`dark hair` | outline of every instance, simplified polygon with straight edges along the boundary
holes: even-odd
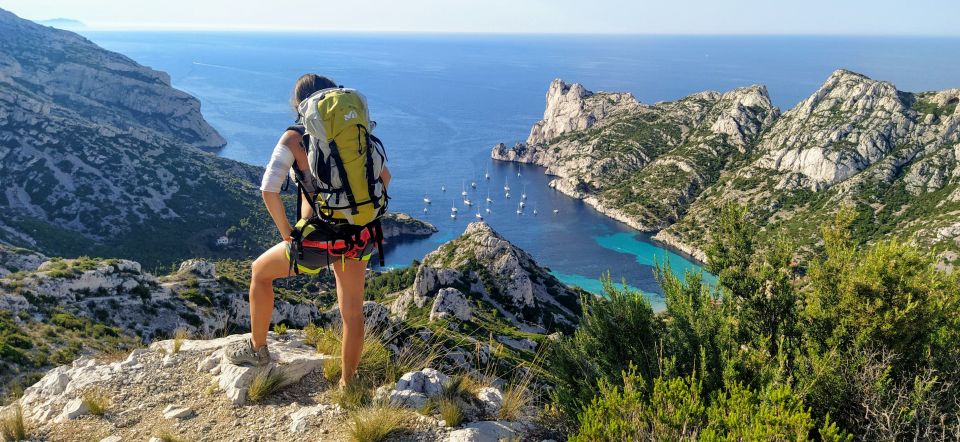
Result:
[[[294,111],[298,112],[299,104],[314,93],[320,90],[337,87],[334,81],[327,77],[314,74],[304,74],[296,81],[291,98],[291,105]]]

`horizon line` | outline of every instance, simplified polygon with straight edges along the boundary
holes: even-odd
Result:
[[[148,27],[104,26],[59,27],[38,23],[42,25],[72,32],[92,31],[97,32],[194,32],[227,33],[302,34],[364,34],[405,35],[440,35],[539,36],[643,36],[690,37],[907,37],[930,38],[960,38],[960,34],[886,33],[821,33],[787,32],[756,33],[742,32],[586,32],[495,31],[416,30],[385,30],[359,29],[355,30],[337,29],[290,28],[226,27]]]
[[[97,32],[211,32],[234,33],[251,33],[344,34],[445,35],[486,35],[557,36],[679,36],[702,37],[905,37],[938,38],[960,38],[960,34],[914,33],[877,33],[831,32],[818,33],[806,32],[619,32],[596,32],[582,31],[564,32],[518,31],[468,31],[446,30],[409,30],[399,29],[393,30],[371,29],[321,29],[301,27],[263,27],[253,26],[247,27],[204,25],[173,25],[169,24],[149,25],[119,23],[115,24],[89,24],[79,20],[60,18],[37,20],[30,20],[41,25],[74,32],[92,31]],[[82,25],[59,27],[44,23],[57,20],[74,20]]]

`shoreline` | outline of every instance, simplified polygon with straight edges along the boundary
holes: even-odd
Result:
[[[595,195],[585,195],[567,186],[563,176],[548,173],[548,168],[534,162],[512,159],[504,159],[491,155],[492,160],[510,163],[520,163],[535,166],[541,169],[544,174],[553,178],[549,182],[549,187],[569,197],[580,201],[597,212],[608,218],[623,224],[642,234],[643,239],[657,246],[686,258],[706,271],[706,253],[702,250],[681,241],[672,234],[662,229],[655,229],[644,225],[632,217],[618,210],[606,207]]]

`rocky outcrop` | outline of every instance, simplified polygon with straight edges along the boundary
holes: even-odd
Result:
[[[0,415],[5,415],[14,407],[19,407],[30,426],[30,440],[151,440],[165,434],[190,440],[199,439],[218,441],[250,440],[262,436],[266,427],[274,440],[347,440],[351,416],[331,398],[336,385],[322,378],[323,365],[340,362],[303,344],[304,332],[292,329],[282,335],[269,334],[268,339],[272,362],[263,367],[243,367],[230,364],[223,356],[224,349],[235,342],[249,339],[249,335],[233,335],[211,340],[156,341],[148,348],[137,349],[118,360],[102,360],[83,357],[48,372],[11,405],[0,408]],[[482,387],[475,392],[464,392],[458,400],[463,408],[465,422],[456,426],[445,423],[439,414],[417,415],[414,411],[430,400],[438,399],[453,378],[443,372],[428,367],[403,374],[395,384],[377,389],[378,401],[397,407],[408,407],[407,415],[417,417],[403,423],[404,429],[389,440],[414,441],[474,441],[497,440],[502,437],[520,437],[534,426],[528,421],[496,421],[496,417],[504,392],[493,386]],[[274,376],[281,383],[254,402],[248,395],[256,380]],[[93,404],[102,407],[102,416],[91,415]]]
[[[591,128],[597,121],[611,114],[636,108],[639,104],[632,94],[626,93],[606,93],[596,94],[585,89],[582,85],[577,83],[569,85],[560,79],[556,79],[551,83],[546,96],[546,107],[543,120],[534,125],[525,144],[533,146],[544,144],[563,134],[574,131],[580,131]]]
[[[396,212],[390,212],[383,217],[382,222],[384,237],[386,241],[395,240],[413,239],[427,237],[437,232],[437,228],[428,222],[414,218],[407,214]]]
[[[511,244],[484,222],[470,223],[462,236],[443,245],[437,250],[427,255],[418,269],[413,286],[401,293],[390,308],[399,318],[407,318],[410,309],[430,306],[431,316],[434,320],[445,313],[450,317],[464,318],[469,316],[470,305],[476,303],[495,308],[516,327],[523,330],[540,331],[571,328],[579,316],[579,297],[535,262],[529,254]]]
[[[492,158],[537,164],[556,177],[549,185],[639,230],[657,232],[654,238],[704,261],[703,246],[710,236],[717,209],[730,202],[750,206],[751,216],[770,231],[797,229],[796,218],[811,226],[824,221],[839,207],[853,204],[871,212],[881,226],[874,235],[891,235],[933,246],[960,251],[960,237],[938,234],[949,229],[949,219],[960,211],[960,177],[960,129],[960,89],[917,93],[899,91],[891,84],[845,70],[835,71],[813,95],[783,115],[771,103],[765,86],[756,85],[723,93],[703,92],[674,101],[650,105],[633,103],[618,94],[596,93],[556,81],[550,85],[544,119],[533,127],[527,142],[510,147],[502,143],[492,148]],[[800,234],[805,241],[814,241],[811,228]]]

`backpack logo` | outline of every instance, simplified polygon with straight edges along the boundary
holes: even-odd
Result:
[[[352,110],[345,115],[344,116],[344,121],[348,121],[348,120],[357,118],[358,116],[357,112],[354,110]]]

